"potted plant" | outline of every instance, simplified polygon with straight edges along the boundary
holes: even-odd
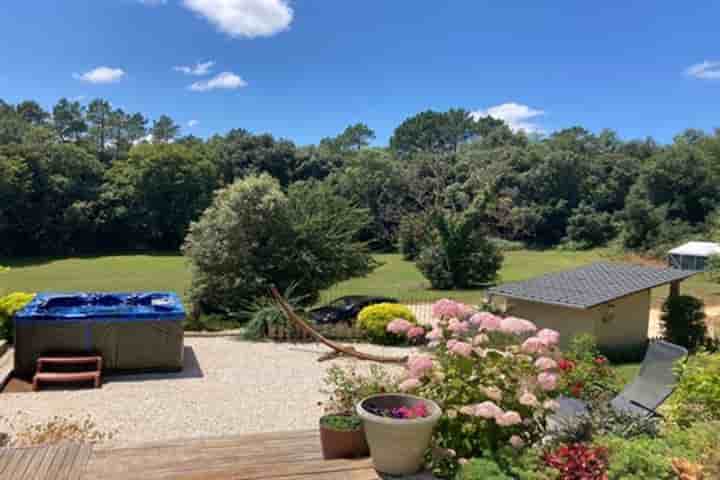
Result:
[[[422,468],[424,456],[432,438],[433,430],[441,415],[441,409],[435,402],[415,396],[399,394],[381,394],[368,397],[357,404],[356,410],[363,422],[367,440],[375,467],[379,472],[395,475],[409,475],[417,472]]]
[[[327,460],[341,458],[354,458],[365,457],[369,455],[369,451],[364,432],[362,420],[357,415],[339,414],[328,414],[320,418],[320,435],[323,457]]]

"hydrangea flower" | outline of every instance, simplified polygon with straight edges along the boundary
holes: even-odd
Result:
[[[413,327],[409,329],[406,333],[406,334],[409,339],[413,339],[424,336],[425,334],[425,330],[423,327],[417,326],[413,326]]]
[[[502,319],[500,325],[500,330],[506,333],[516,334],[518,335],[528,333],[534,333],[538,328],[531,322],[527,320],[514,317],[507,317]]]
[[[475,346],[477,346],[485,343],[489,341],[489,338],[486,334],[482,334],[482,333],[477,335],[473,338],[472,343]]]
[[[438,328],[433,328],[431,331],[426,334],[426,339],[431,341],[435,341],[439,340],[443,338],[443,333],[442,329]]]
[[[486,331],[496,331],[500,329],[501,322],[501,318],[488,312],[480,312],[471,316],[469,321],[479,329]]]
[[[551,358],[547,357],[541,357],[536,360],[534,364],[536,368],[543,371],[547,370],[551,370],[557,368],[557,362]]]
[[[536,336],[544,342],[548,346],[554,346],[558,345],[560,339],[560,335],[557,331],[549,329],[541,329]]]
[[[487,419],[493,419],[503,414],[503,410],[494,403],[490,401],[486,401],[479,404],[473,406],[473,415],[477,417],[481,417]]]
[[[522,448],[525,444],[524,440],[519,436],[517,435],[512,435],[510,438],[509,442],[513,448],[519,449]]]
[[[466,357],[470,357],[473,351],[472,345],[466,342],[457,341],[452,344],[452,346],[448,346],[448,350],[452,353],[461,356]],[[450,342],[447,343],[450,345]]]
[[[547,391],[551,391],[555,389],[557,385],[557,375],[552,373],[546,372],[542,372],[537,376],[538,383],[543,390]]]
[[[547,346],[545,342],[541,339],[537,337],[531,337],[526,339],[521,346],[521,350],[526,353],[533,354],[539,353],[545,350]]]
[[[400,383],[399,387],[398,387],[400,391],[405,392],[411,391],[416,389],[421,386],[421,382],[416,378],[410,378]]]
[[[539,403],[537,397],[533,394],[529,392],[524,392],[519,398],[519,403],[522,405],[530,407],[536,407]]]
[[[409,331],[413,327],[413,323],[401,318],[397,318],[388,323],[386,329],[388,332],[400,335],[405,333]]]
[[[466,312],[466,308],[463,304],[447,299],[440,299],[432,305],[432,315],[436,318],[459,318]]]
[[[481,389],[486,396],[492,400],[496,402],[500,402],[501,401],[503,396],[502,392],[499,388],[495,387],[481,387]]]
[[[467,322],[461,321],[456,318],[452,318],[448,323],[448,330],[455,334],[463,334],[468,332],[470,328],[470,324]]]
[[[507,427],[517,425],[522,423],[522,418],[518,412],[512,411],[507,411],[495,417],[495,420],[498,426]]]
[[[422,377],[426,373],[433,369],[433,360],[431,357],[424,355],[413,355],[408,358],[407,366],[409,373],[409,378],[418,378]]]

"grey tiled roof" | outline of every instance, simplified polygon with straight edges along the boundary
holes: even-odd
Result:
[[[525,281],[507,283],[488,289],[488,294],[549,304],[585,309],[606,303],[615,299],[692,276],[697,272],[668,268],[660,268],[629,264],[600,262],[564,272],[548,274]]]

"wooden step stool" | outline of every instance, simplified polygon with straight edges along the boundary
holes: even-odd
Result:
[[[93,381],[95,388],[99,388],[101,384],[102,357],[98,356],[68,356],[64,357],[41,357],[37,359],[37,366],[33,381],[32,387],[33,391],[39,390],[39,382],[57,383]],[[95,369],[79,372],[50,372],[44,371],[44,367],[53,365],[86,365],[91,366]]]

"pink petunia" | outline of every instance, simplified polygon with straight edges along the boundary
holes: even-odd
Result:
[[[488,312],[480,312],[475,314],[471,317],[469,321],[479,329],[486,331],[495,331],[500,329],[501,318]]]
[[[425,329],[422,327],[418,326],[414,326],[408,330],[406,334],[409,339],[414,339],[420,337],[422,337],[425,333]]]
[[[410,330],[413,326],[413,324],[406,320],[401,318],[398,318],[393,320],[387,325],[386,330],[391,333],[397,334],[399,335],[404,334]]]
[[[560,335],[557,331],[549,329],[541,329],[536,336],[542,340],[547,346],[554,346],[558,345],[560,339]]]
[[[473,351],[472,345],[466,342],[456,341],[450,346],[448,348],[450,352],[459,356],[466,357],[470,357]],[[450,343],[448,341],[448,346]]]
[[[417,389],[421,384],[421,382],[416,378],[410,378],[400,383],[399,388],[400,391],[405,392],[411,391]]]
[[[555,369],[557,366],[557,362],[551,358],[547,357],[539,357],[535,362],[535,367],[542,371]]]
[[[494,403],[490,401],[486,401],[481,403],[474,406],[474,416],[483,418],[488,419],[493,419],[504,414],[503,410]]]
[[[449,299],[442,299],[435,302],[432,306],[432,315],[436,318],[459,318],[466,312],[466,308],[464,305]]]
[[[522,423],[522,418],[518,412],[512,411],[508,411],[504,413],[495,417],[495,420],[498,426],[507,427],[517,425]]]
[[[534,333],[538,328],[531,322],[527,320],[514,317],[507,317],[501,320],[500,330],[506,333],[516,334],[518,335],[528,333]]]
[[[557,385],[557,379],[558,379],[557,375],[552,373],[547,372],[543,372],[538,375],[537,379],[538,383],[543,390],[547,391],[551,391],[555,389]]]
[[[521,346],[521,350],[526,353],[533,354],[539,353],[545,350],[547,346],[540,338],[536,337],[530,337],[523,342]]]
[[[409,378],[419,378],[429,372],[433,367],[433,361],[431,357],[424,355],[413,355],[409,357],[407,363],[407,367],[409,374]]]

